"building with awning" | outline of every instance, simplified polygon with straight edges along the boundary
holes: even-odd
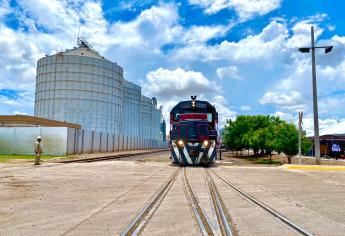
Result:
[[[345,150],[345,133],[341,134],[331,134],[321,135],[320,138],[320,151],[321,157],[328,156],[333,157],[335,156],[333,152],[332,151],[332,147],[334,144],[338,144],[339,145],[341,150],[341,154],[343,155]],[[313,143],[314,141],[314,136],[310,137],[309,138]],[[314,151],[314,147],[311,154],[310,152],[311,155],[313,155]]]

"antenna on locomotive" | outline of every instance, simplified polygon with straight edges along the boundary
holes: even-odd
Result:
[[[196,104],[196,102],[195,101],[197,96],[196,95],[192,95],[191,97],[192,101],[192,107],[194,108]]]

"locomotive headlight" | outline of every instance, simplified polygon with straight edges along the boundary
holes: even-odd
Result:
[[[203,144],[204,146],[208,146],[209,145],[209,141],[208,140],[204,140]]]
[[[183,146],[184,144],[183,140],[178,140],[178,144],[179,146]]]

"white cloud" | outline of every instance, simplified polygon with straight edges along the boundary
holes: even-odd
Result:
[[[327,119],[326,125],[322,125],[322,127],[320,130],[320,135],[335,134],[345,134],[345,120],[343,119],[338,121],[333,119]],[[312,131],[311,133],[313,133]]]
[[[0,19],[4,18],[7,15],[11,12],[10,1],[11,0],[4,0],[0,1]]]
[[[319,131],[320,135],[333,134],[344,134],[345,132],[345,121],[344,119],[340,120],[333,118],[319,119]],[[302,125],[302,129],[307,132],[306,133],[307,136],[313,136],[314,134],[314,121],[312,113],[308,113],[303,116]],[[298,126],[298,114],[297,112],[291,113],[293,114],[280,111],[277,111],[271,115],[276,116],[277,116],[286,121],[290,123],[295,124],[297,128]]]
[[[2,103],[4,105],[8,105],[15,106],[19,105],[19,102],[15,100],[11,99],[8,98],[2,95],[0,95],[0,103]]]
[[[336,28],[336,26],[332,25],[328,25],[327,28],[329,31],[334,31]]]
[[[224,79],[222,78],[227,78],[231,79],[240,80],[244,78],[239,74],[239,71],[237,67],[235,66],[230,66],[228,67],[224,67],[218,68],[216,72],[219,78]]]
[[[152,94],[160,98],[165,100],[174,97],[184,97],[189,99],[190,96],[194,94],[201,96],[219,91],[219,87],[213,82],[207,79],[202,73],[193,71],[185,71],[184,69],[178,68],[171,70],[162,68],[158,68],[158,69],[154,71],[150,71],[147,75],[145,83],[143,85],[143,90],[147,91],[147,93]]]
[[[332,114],[332,116],[341,116],[344,114],[343,111],[342,107],[344,106],[345,102],[345,92],[340,90],[339,92],[340,94],[334,93],[336,94],[325,96],[327,97],[322,97],[318,99],[319,114],[322,114],[327,115]]]
[[[205,13],[210,14],[214,14],[222,10],[227,8],[232,9],[236,12],[239,17],[241,21],[247,20],[259,15],[264,15],[280,7],[281,3],[281,0],[189,0],[190,4],[199,6],[204,9]]]
[[[19,93],[14,97],[9,97],[0,94],[0,112],[4,114],[16,114],[13,112],[18,111],[24,114],[30,113],[31,109],[32,105],[33,107],[34,99],[33,101],[34,94],[28,92],[23,91]]]
[[[320,135],[329,134],[330,134],[334,131],[328,129],[331,127],[332,127],[338,123],[338,120],[333,118],[327,118],[325,119],[319,119],[319,130]],[[311,114],[303,118],[303,130],[305,130],[308,137],[309,136],[313,136],[314,134],[314,122],[313,117]],[[330,133],[328,132],[332,132]]]
[[[186,44],[196,43],[200,43],[208,41],[210,39],[220,36],[224,35],[232,26],[230,23],[229,25],[225,25],[205,26],[194,26],[189,29],[183,34],[183,39],[182,37],[183,42],[188,43]]]
[[[33,91],[34,87],[35,71],[36,61],[40,56],[44,56],[38,51],[40,51],[38,47],[28,36],[21,32],[17,32],[7,27],[0,23],[0,51],[2,52],[0,55],[0,89],[4,88],[11,89],[25,89]]]
[[[251,107],[247,105],[244,105],[240,107],[240,110],[244,111],[248,111],[253,109]]]
[[[189,71],[179,68],[172,70],[162,68],[158,68],[157,70],[148,72],[145,82],[143,80],[143,92],[151,96],[156,96],[161,103],[164,104],[163,114],[166,120],[169,120],[169,114],[171,109],[180,101],[189,100],[191,95],[196,94],[198,100],[206,100],[215,106],[219,115],[219,127],[223,127],[225,124],[227,119],[235,117],[236,113],[230,109],[229,105],[224,97],[218,93],[221,92],[218,85],[214,82],[207,79],[202,73],[194,71]]]
[[[310,19],[308,20],[301,21],[296,23],[292,28],[293,35],[291,36],[287,42],[287,47],[290,48],[296,48],[306,46],[310,46],[311,42],[311,26],[314,26],[314,32],[315,42],[322,33],[323,29],[319,27],[318,28],[316,23],[315,25],[315,21],[311,21]]]
[[[226,40],[217,45],[207,46],[203,44],[195,45],[189,45],[174,52],[175,60],[185,60],[187,59],[192,60],[213,61],[228,60],[235,63],[244,62],[260,59],[260,61],[266,61],[270,60],[284,51],[285,40],[288,36],[288,30],[284,24],[273,21],[265,27],[259,35],[250,35],[238,42],[230,42]]]
[[[235,119],[235,116],[238,114],[232,110],[231,109],[229,105],[226,101],[224,97],[220,95],[218,95],[214,97],[209,99],[210,104],[214,104],[218,113],[218,125],[219,129],[224,127],[227,119]]]
[[[16,112],[15,110],[13,114],[16,115],[27,115],[27,113],[18,111],[16,109]]]
[[[342,36],[336,35],[332,37],[332,40],[336,42],[338,42],[342,44],[345,44],[345,36]]]
[[[277,111],[271,115],[276,116],[290,123],[295,123],[296,119],[297,118],[293,115],[289,113],[286,113],[281,111]]]
[[[281,3],[281,0],[231,0],[231,5],[235,10],[241,19],[244,20],[249,19],[257,15],[264,15],[280,7]]]
[[[47,28],[53,30],[63,30],[70,29],[70,25],[74,24],[76,28],[78,25],[77,23],[79,18],[76,12],[73,8],[68,5],[67,1],[49,0],[51,1],[29,0],[17,0],[18,4],[26,15],[34,20],[36,24]]]
[[[281,108],[290,110],[294,110],[298,111],[299,110],[303,110],[306,108],[305,101],[301,94],[299,92],[295,91],[290,91],[289,93],[283,94],[285,93],[270,92],[266,92],[259,102],[263,105],[270,104],[272,104]]]
[[[171,43],[175,43],[188,44],[205,42],[212,38],[224,35],[231,27],[231,24],[227,25],[197,26],[193,26],[187,29],[180,24],[179,20],[178,9],[174,4],[160,4],[162,5],[152,7],[141,12],[134,20],[127,22],[117,22],[110,26],[110,36],[107,41],[110,43],[123,46],[138,47],[145,47],[153,49],[158,49],[163,45]]]

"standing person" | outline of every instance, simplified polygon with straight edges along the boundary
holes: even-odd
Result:
[[[38,136],[34,146],[35,146],[35,165],[40,165],[40,158],[42,153],[43,153],[41,140],[43,139],[39,136]]]

